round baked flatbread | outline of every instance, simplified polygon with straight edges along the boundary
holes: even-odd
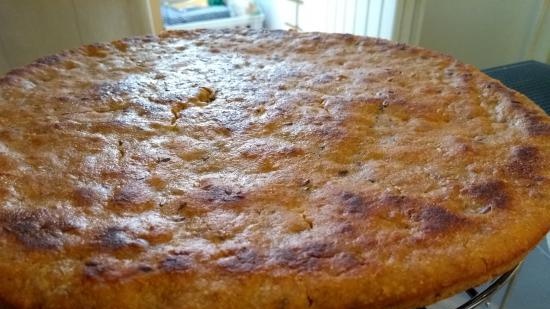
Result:
[[[550,117],[524,96],[445,54],[382,40],[348,35],[273,31],[230,30],[175,32],[92,45],[43,58],[9,73],[0,80],[0,299],[17,308],[274,308],[409,308],[428,304],[503,273],[519,262],[550,228]]]

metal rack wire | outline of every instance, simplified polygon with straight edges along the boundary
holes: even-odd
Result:
[[[478,306],[489,302],[491,297],[505,285],[509,280],[513,279],[520,266],[521,265],[517,265],[516,267],[497,278],[492,281],[488,286],[480,290],[477,288],[470,288],[463,292],[468,296],[469,300],[464,303],[455,309],[472,309],[479,308]],[[416,309],[429,309],[429,307],[422,307]],[[508,288],[507,290],[505,293],[508,293]]]

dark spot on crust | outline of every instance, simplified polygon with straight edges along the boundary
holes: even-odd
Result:
[[[105,230],[99,237],[100,246],[103,248],[113,249],[132,248],[142,248],[147,246],[148,242],[143,239],[134,237],[125,231],[125,229],[117,227],[110,227]]]
[[[54,65],[60,62],[62,58],[60,55],[50,55],[38,59],[33,63],[39,64],[50,65]]]
[[[15,85],[17,81],[18,78],[13,75],[10,75],[8,72],[7,74],[1,77],[0,78],[0,85],[4,84],[7,85]]]
[[[383,222],[388,226],[395,230],[400,229],[405,230],[409,230],[414,227],[420,227],[424,232],[431,233],[437,233],[446,231],[461,226],[468,221],[466,218],[460,217],[450,211],[432,200],[421,199],[402,195],[388,194],[383,194],[377,201],[372,213],[374,218]]]
[[[105,264],[94,261],[86,261],[84,267],[84,273],[85,277],[89,278],[93,278],[96,279],[101,277],[111,268],[106,265]]]
[[[201,194],[206,201],[211,202],[232,202],[241,200],[245,198],[245,196],[243,192],[227,186],[207,185],[201,188],[204,193]]]
[[[169,217],[172,221],[176,221],[180,222],[184,221],[189,218],[195,217],[205,213],[209,211],[208,205],[204,204],[204,200],[200,200],[196,201],[193,198],[191,202],[186,201],[187,197],[184,199],[176,199],[168,202],[162,207],[161,212]]]
[[[148,43],[158,41],[159,39],[159,38],[153,35],[146,35],[141,38],[142,42]]]
[[[347,170],[341,170],[339,171],[338,172],[338,176],[343,177],[343,176],[347,176],[349,173],[349,171]]]
[[[298,252],[300,256],[309,257],[320,258],[324,258],[332,256],[334,251],[330,244],[326,243],[315,242],[315,243],[306,244],[305,246],[299,248]]]
[[[409,49],[409,46],[407,44],[401,43],[397,43],[395,46],[396,49],[401,50],[405,50]]]
[[[494,81],[489,81],[484,83],[484,87],[488,89],[495,89],[499,91],[503,92],[509,95],[513,95],[513,93],[507,88],[502,84],[498,81],[496,81],[492,80]]]
[[[93,204],[97,199],[98,198],[96,193],[93,189],[84,187],[80,188],[76,188],[73,192],[73,201],[75,206],[82,207],[88,207],[93,205]]]
[[[147,207],[151,207],[155,204],[150,198],[149,189],[147,185],[139,183],[134,183],[125,185],[115,190],[110,202],[111,205],[119,208],[139,210]]]
[[[411,206],[415,204],[413,200],[408,198],[407,197],[402,195],[384,194],[380,199],[379,201],[381,205],[391,208],[402,208],[406,207]]]
[[[233,256],[223,258],[218,261],[218,265],[230,271],[235,272],[247,272],[251,271],[255,269],[260,265],[262,260],[255,251],[247,248],[242,248],[236,252]]]
[[[175,272],[188,270],[192,265],[192,259],[190,256],[186,255],[177,255],[173,256],[170,256],[164,259],[160,264],[160,268],[167,272]]]
[[[507,170],[513,176],[518,178],[529,179],[537,178],[536,174],[539,166],[539,162],[540,158],[538,148],[531,146],[516,146],[512,148],[509,158],[509,162],[507,166]]]
[[[466,219],[458,216],[446,209],[438,206],[432,205],[433,206],[428,206],[420,210],[419,217],[421,224],[423,230],[427,232],[441,232],[457,228],[466,223]]]
[[[513,146],[511,153],[513,158],[517,159],[521,161],[526,161],[524,162],[531,161],[537,159],[538,155],[538,150],[536,147],[530,146],[515,146],[514,148]]]
[[[540,115],[529,115],[527,118],[527,129],[531,136],[549,136],[550,134],[550,124],[545,118]]]
[[[143,272],[150,272],[154,270],[154,268],[152,266],[144,264],[140,264],[138,267],[139,270]]]
[[[85,264],[85,266],[95,266],[99,265],[99,263],[95,261],[86,261]]]
[[[168,252],[172,255],[177,255],[175,256],[184,255],[190,255],[192,252],[188,250],[182,249],[170,249]]]
[[[0,308],[5,309],[19,309],[12,303],[8,303],[8,301],[4,299],[0,299]]]
[[[465,82],[469,82],[473,79],[473,75],[470,73],[464,73],[460,75],[460,78]]]
[[[342,192],[341,197],[343,202],[345,214],[351,214],[374,215],[381,214],[388,211],[395,210],[406,212],[421,205],[420,201],[406,197],[406,196],[390,194],[384,194],[378,197],[364,196],[350,192]]]
[[[118,281],[124,278],[130,277],[140,272],[146,272],[150,271],[148,266],[135,264],[133,263],[128,265],[116,259],[110,258],[98,260],[91,260],[84,263],[83,273],[85,278],[88,279],[102,281]]]
[[[369,200],[368,202],[361,196],[351,192],[343,192],[341,196],[343,202],[344,210],[344,214],[362,214],[366,213],[371,205],[371,203]]]
[[[43,208],[28,210],[2,210],[0,213],[0,223],[3,229],[9,233],[14,235],[25,246],[32,249],[57,249],[63,246],[65,239],[64,234],[78,229],[78,225],[73,221],[64,216],[56,213],[52,210]]]
[[[163,158],[159,158],[157,159],[157,163],[165,163],[171,161],[171,158],[167,157]]]
[[[311,296],[307,295],[308,306],[310,307],[313,306],[314,302],[313,298]]]
[[[476,201],[483,204],[491,209],[506,209],[509,205],[510,199],[506,191],[505,185],[502,181],[496,180],[483,183],[475,184],[462,191],[465,193]]]
[[[321,260],[334,257],[336,253],[335,249],[328,243],[315,242],[313,243],[308,243],[301,246],[280,249],[276,251],[272,258],[275,263],[293,269],[309,271],[319,269]]]

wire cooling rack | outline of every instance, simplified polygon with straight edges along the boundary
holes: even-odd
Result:
[[[546,111],[546,113],[550,114],[550,65],[534,61],[526,61],[482,70],[487,74],[492,77],[499,80],[504,84],[509,87],[524,94],[536,103]]]
[[[481,308],[481,306],[485,304],[486,308],[490,308],[490,304],[491,298],[494,294],[506,285],[506,283],[514,278],[516,273],[520,266],[518,265],[511,270],[507,272],[499,277],[480,287],[472,288],[466,290],[458,295],[457,295],[452,298],[466,299],[466,301],[454,308],[457,309],[468,309]],[[436,304],[435,305],[426,307],[416,308],[419,309],[434,309],[443,307]],[[509,286],[505,287],[508,289]],[[506,293],[509,291],[505,291]]]

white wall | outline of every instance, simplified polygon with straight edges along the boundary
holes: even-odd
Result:
[[[266,28],[271,29],[283,29],[288,30],[289,28],[288,24],[295,24],[296,4],[288,0],[257,0],[257,4],[265,15],[265,19],[264,23]]]
[[[550,18],[548,0],[460,0],[415,0],[407,1],[412,19],[400,26],[403,32],[413,31],[404,41],[451,54],[465,62],[473,64],[481,68],[485,68],[530,59],[534,59],[547,62],[550,50]]]
[[[80,37],[83,42],[94,42],[119,39],[131,35],[146,34],[151,32],[147,7],[147,1],[125,0],[73,0]]]
[[[2,49],[0,47],[0,74],[2,74],[2,72],[6,72],[9,68],[9,66],[6,60],[6,58]]]
[[[541,12],[539,17],[533,38],[532,46],[528,47],[527,57],[538,60],[550,64],[550,0],[545,0],[543,6],[540,11]]]
[[[377,37],[390,38],[393,32],[394,18],[397,4],[397,0],[303,0],[297,11],[295,2],[288,0],[257,0],[258,3],[266,16],[266,27],[273,29],[288,29],[298,25],[298,29],[302,31],[313,31],[347,33]]]
[[[151,29],[148,14],[148,5],[147,0],[0,0],[0,74],[5,73],[8,69],[26,64],[39,57],[57,52],[64,49],[76,47],[83,44],[111,40],[128,36],[150,33]]]

